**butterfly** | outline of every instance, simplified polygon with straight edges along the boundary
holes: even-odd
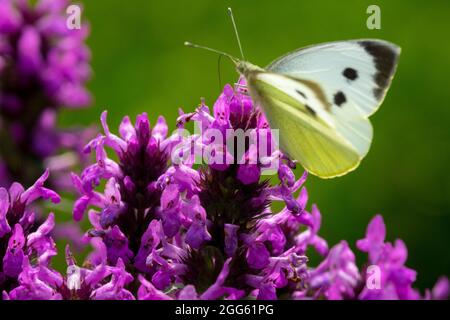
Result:
[[[255,65],[222,52],[202,46],[187,43],[185,45],[202,48],[228,56],[236,65],[237,71],[245,78],[249,93],[255,103],[263,109],[271,128],[279,130],[280,149],[291,158],[296,160],[309,172],[321,178],[331,178],[344,175],[356,169],[369,150],[373,137],[373,129],[369,118],[381,105],[395,73],[401,49],[397,45],[383,40],[373,39],[360,39],[319,44],[296,50],[277,59],[264,68]],[[229,9],[242,57],[243,53],[233,15]]]

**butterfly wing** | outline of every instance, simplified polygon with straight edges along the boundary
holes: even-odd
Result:
[[[368,117],[376,111],[382,102],[396,69],[400,48],[392,43],[386,41],[370,39],[362,39],[327,43],[300,49],[284,56],[271,63],[266,69],[271,72],[284,74],[293,77],[313,81],[320,84],[326,96],[327,100],[332,106],[332,112],[344,108],[348,102],[353,104],[352,109],[361,115]]]
[[[265,72],[253,72],[247,75],[247,83],[250,93],[255,101],[262,106],[272,128],[279,130],[281,149],[291,157],[297,160],[310,172],[323,178],[330,178],[343,175],[357,167],[361,159],[357,149],[342,136],[336,132],[334,119],[326,117],[327,113],[326,108],[320,101],[320,92],[314,91],[319,89],[314,83],[299,81],[282,75]]]
[[[383,100],[396,68],[400,48],[388,42],[379,40],[353,40],[322,44],[295,51],[276,60],[267,67],[267,72],[253,71],[246,76],[252,96],[260,103],[267,115],[272,127],[280,129],[280,140],[282,149],[292,157],[300,161],[307,170],[321,177],[326,178],[342,175],[357,167],[362,158],[366,155],[370,147],[373,135],[372,127],[368,117],[375,112]]]

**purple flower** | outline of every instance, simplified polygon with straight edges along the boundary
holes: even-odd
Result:
[[[246,255],[246,259],[249,266],[250,267],[256,269],[261,269],[268,265],[269,263],[270,252],[269,252],[263,242],[255,242],[251,242],[247,244],[248,247]]]
[[[28,185],[32,183],[47,166],[54,172],[52,184],[59,187],[68,187],[70,180],[68,173],[79,161],[86,160],[80,152],[85,139],[91,135],[90,130],[59,130],[56,123],[57,112],[61,107],[76,108],[88,106],[91,99],[85,85],[90,76],[90,53],[84,42],[90,29],[84,24],[80,30],[69,30],[66,26],[66,7],[70,4],[68,0],[41,0],[34,4],[28,1],[2,0],[0,6],[0,140],[1,147],[0,156],[0,186],[8,187],[14,180]]]
[[[381,215],[376,215],[369,224],[367,228],[366,238],[357,241],[357,246],[359,250],[369,253],[369,259],[371,263],[375,263],[379,260],[382,253],[385,245],[386,229],[383,219]]]
[[[182,206],[180,192],[177,188],[166,186],[166,180],[171,178],[166,171],[171,150],[177,141],[172,137],[167,137],[168,128],[163,117],[159,117],[152,129],[146,113],[138,115],[134,126],[128,117],[124,118],[119,127],[119,136],[112,133],[106,123],[107,111],[100,115],[104,133],[91,141],[85,148],[86,152],[95,152],[96,162],[84,169],[81,176],[73,174],[72,179],[80,195],[74,206],[73,215],[75,220],[81,220],[87,210],[92,227],[87,236],[102,239],[106,248],[107,264],[116,265],[120,260],[127,270],[133,272],[133,277],[137,277],[138,272],[144,273],[147,280],[152,279],[160,284],[156,287],[163,287],[173,279],[173,266],[165,262],[163,247],[169,239],[177,234],[182,222],[180,213]],[[118,161],[112,160],[106,153],[107,147],[117,154]],[[174,173],[172,178],[181,177],[186,180],[186,175],[178,175]],[[98,187],[102,181],[106,182],[103,191]],[[96,208],[88,210],[89,206]]]
[[[400,240],[393,245],[385,242],[385,228],[381,217],[376,217],[369,226],[366,238],[358,242],[358,247],[369,254],[369,263],[380,265],[384,273],[381,283],[387,287],[377,292],[366,292],[364,282],[369,275],[369,270],[359,271],[352,250],[345,240],[329,249],[326,240],[319,235],[322,220],[320,211],[314,203],[308,210],[307,171],[298,180],[292,172],[296,165],[277,148],[266,120],[258,107],[254,106],[240,83],[235,89],[228,85],[215,104],[212,115],[204,102],[191,114],[180,113],[177,123],[178,130],[182,130],[187,121],[197,121],[202,132],[186,138],[177,132],[168,137],[165,121],[160,117],[153,129],[145,113],[138,116],[134,125],[126,116],[119,125],[119,135],[112,134],[106,122],[106,111],[101,117],[104,134],[94,139],[86,146],[85,152],[95,152],[96,162],[84,169],[81,176],[73,174],[72,181],[80,195],[74,206],[73,212],[75,220],[81,220],[86,210],[92,227],[87,233],[96,250],[89,258],[91,266],[85,273],[108,269],[107,280],[101,277],[84,291],[82,278],[73,266],[63,282],[81,297],[103,299],[241,299],[361,299],[394,297],[399,298],[420,298],[411,287],[416,272],[405,267],[406,249]],[[266,130],[269,141],[266,155],[258,147],[262,137],[245,144],[243,150],[228,147],[226,142],[231,129]],[[427,292],[425,298],[436,299],[445,297],[448,291],[448,281],[440,280],[433,290]],[[276,172],[280,182],[273,184],[264,179],[266,163],[278,163]],[[307,254],[311,247],[324,258],[317,266],[309,265]],[[204,157],[204,151],[216,159],[230,159],[234,161],[216,164]],[[195,168],[192,161],[200,155],[207,163]],[[272,211],[272,205],[279,202],[285,205],[280,211]],[[106,153],[107,148],[112,149],[119,160],[113,160]],[[184,161],[169,163],[169,157],[177,155]],[[56,292],[64,298],[74,298],[56,287]],[[219,138],[208,135],[208,128],[220,133]],[[135,285],[137,279],[140,284],[139,289]],[[9,228],[3,223],[3,229]]]
[[[29,261],[28,257],[24,258],[22,270],[19,276],[19,285],[14,289],[9,292],[3,291],[3,298],[9,300],[134,300],[134,296],[125,287],[134,279],[131,275],[125,271],[125,266],[120,258],[115,266],[107,266],[104,261],[97,265],[87,264],[93,266],[89,268],[78,267],[67,245],[66,250],[67,271],[66,275],[62,275],[56,271],[46,266],[42,265],[32,266]]]
[[[441,300],[445,300],[449,298],[450,288],[450,282],[448,278],[444,276],[443,275],[436,283],[432,290],[427,290],[425,297],[427,299]]]
[[[357,286],[360,276],[358,269],[355,263],[355,257],[348,245],[346,241],[342,241],[331,249],[326,257],[317,268],[315,268],[310,272],[309,285],[311,289],[316,290],[315,297],[320,297],[321,294],[327,299],[333,300],[348,299],[355,298],[354,288]]]
[[[40,266],[32,267],[27,256],[23,261],[22,271],[19,277],[19,286],[9,292],[3,291],[3,299],[8,300],[62,300],[62,295],[57,292],[54,288],[54,286],[62,285],[63,281],[62,277],[59,273],[44,266]]]
[[[202,133],[186,140],[185,150],[189,150],[193,140],[195,156],[201,155],[205,152],[217,159],[233,159],[230,163],[219,164],[208,161],[194,173],[189,162],[173,165],[160,180],[166,189],[175,194],[177,189],[180,196],[174,197],[181,213],[178,217],[182,225],[175,245],[185,252],[179,262],[185,267],[174,277],[186,285],[177,297],[186,299],[217,298],[221,296],[209,296],[221,275],[228,275],[220,286],[230,293],[227,298],[250,297],[265,299],[276,298],[278,289],[293,293],[302,286],[307,275],[306,260],[303,255],[305,244],[296,245],[295,236],[314,219],[304,218],[307,199],[306,189],[302,190],[298,197],[294,196],[304,183],[306,175],[297,181],[292,171],[292,164],[275,146],[266,120],[258,107],[253,106],[250,98],[242,92],[242,82],[235,90],[228,84],[214,105],[213,115],[203,101],[194,113],[186,114],[182,113],[178,120],[179,128],[187,121],[197,121]],[[256,144],[264,141],[254,140],[243,149],[230,149],[226,142],[231,129],[268,131],[268,155],[262,154]],[[273,187],[266,181],[260,181],[268,158],[279,161],[282,165],[278,173],[281,182]],[[318,227],[308,234],[306,242],[316,242],[323,252],[326,246],[317,235]],[[287,207],[277,213],[271,212],[270,206],[273,201],[283,201]],[[219,130],[223,139],[211,138],[207,129]],[[186,173],[182,179],[181,169]],[[221,153],[212,154],[211,150]],[[316,224],[320,226],[320,217]],[[266,158],[261,162],[260,156]]]
[[[206,212],[200,204],[198,197],[194,196],[191,200],[191,205],[189,205],[189,209],[187,217],[190,218],[190,225],[187,231],[185,240],[187,244],[191,246],[192,248],[197,249],[205,242],[211,240],[211,236],[207,230],[206,221]]]
[[[375,273],[369,272],[369,266],[365,274],[366,280],[366,284],[359,295],[359,299],[384,299],[382,300],[391,299],[412,300],[421,299],[420,293],[415,289],[412,286],[416,279],[416,271],[405,266],[408,254],[406,246],[402,240],[398,239],[393,243],[385,242],[386,228],[383,219],[381,215],[377,215],[370,222],[364,239],[358,240],[357,245],[358,249],[364,252],[368,253],[370,265]],[[428,294],[428,298],[432,298],[441,299],[448,296],[448,280],[442,278],[437,285],[432,294]],[[375,277],[379,277],[375,283],[371,283]]]
[[[16,224],[9,240],[5,255],[3,258],[3,272],[5,276],[12,277],[17,277],[20,273],[22,269],[22,263],[25,255],[24,254],[23,248],[25,244],[25,239],[22,228],[20,224]]]
[[[231,292],[228,298],[246,297],[266,300],[275,299],[368,299],[372,294],[365,293],[364,284],[366,274],[358,269],[354,255],[346,240],[329,249],[327,241],[319,236],[321,215],[316,205],[312,205],[311,211],[307,210],[308,192],[304,186],[307,176],[306,172],[297,180],[292,170],[296,165],[279,151],[270,137],[269,154],[262,159],[254,141],[246,145],[244,150],[229,149],[226,143],[229,129],[268,129],[268,123],[259,110],[243,92],[242,82],[234,89],[228,85],[215,103],[212,115],[203,100],[195,112],[188,114],[181,113],[177,127],[182,128],[185,122],[196,121],[202,133],[183,140],[181,148],[195,153],[184,162],[175,164],[158,180],[158,185],[165,190],[161,215],[162,225],[166,230],[175,225],[179,232],[169,241],[178,253],[169,260],[160,260],[161,268],[150,283],[141,279],[143,296],[147,299],[212,299],[222,298],[225,291]],[[406,256],[406,249],[400,240],[394,246],[384,243],[385,231],[381,217],[376,217],[369,227],[366,239],[358,241],[358,248],[369,253],[371,263],[382,262],[388,280],[390,289],[384,291],[392,297],[392,287],[396,293],[396,298],[419,298],[410,287],[415,278],[415,272],[403,266]],[[270,185],[261,179],[266,160],[278,161],[278,184]],[[212,157],[220,160],[232,158],[231,162],[216,164],[206,159],[206,165],[200,166],[198,172],[192,169],[192,159],[196,156],[204,156],[205,152]],[[432,291],[427,292],[426,298],[443,298],[448,291],[448,282],[442,279]],[[308,259],[305,255],[310,247],[324,257],[317,267],[308,266]],[[271,203],[282,201],[286,205],[280,212],[272,212]],[[207,129],[217,129],[224,139],[212,138]],[[152,261],[168,254],[156,255],[152,248]],[[184,285],[181,290],[173,289],[178,282]]]
[[[297,299],[319,299],[323,298],[332,300],[349,299],[374,300],[403,300],[432,299],[448,299],[449,287],[449,280],[445,277],[441,278],[432,290],[427,290],[423,297],[412,286],[416,278],[416,271],[405,266],[407,255],[407,250],[403,241],[397,240],[393,243],[385,242],[386,228],[382,216],[377,214],[371,221],[368,226],[365,238],[357,241],[357,246],[361,251],[369,253],[369,262],[361,273],[355,263],[355,256],[346,241],[342,241],[330,249],[324,260],[317,267],[309,269],[309,276],[304,290],[297,291],[293,296]],[[313,239],[312,233],[304,233],[297,237],[303,244],[306,239]],[[307,241],[307,246],[313,246],[320,252],[317,246],[317,240]],[[318,230],[313,225],[312,230]]]
[[[50,258],[56,254],[56,246],[49,234],[52,230],[54,225],[54,216],[51,212],[47,219],[39,225],[36,219],[36,211],[33,203],[40,198],[48,199],[55,203],[60,201],[59,196],[53,191],[44,187],[44,183],[47,179],[49,175],[47,170],[35,183],[35,184],[26,190],[18,183],[13,183],[9,190],[0,187],[0,286],[0,290],[10,290],[18,285],[18,276],[22,273],[24,261],[32,256],[38,265],[47,267],[50,262]]]
[[[121,259],[118,259],[116,268],[110,268],[111,280],[102,285],[96,289],[92,291],[90,299],[95,300],[134,300],[134,297],[131,292],[123,288],[132,281],[133,277],[125,270],[125,266]]]
[[[155,286],[141,275],[140,274],[139,279],[141,285],[138,290],[138,291],[137,295],[139,300],[172,300],[173,298],[159,290],[155,288]]]
[[[138,291],[138,300],[171,300],[176,298],[183,300],[214,300],[222,298],[235,300],[244,297],[244,291],[225,286],[224,284],[229,274],[229,266],[231,258],[224,262],[224,264],[222,269],[214,282],[207,288],[203,294],[199,295],[194,286],[188,285],[179,290],[175,291],[175,295],[171,296],[158,289],[150,282],[141,276],[139,278],[141,285]]]

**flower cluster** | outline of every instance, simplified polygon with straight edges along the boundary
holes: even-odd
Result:
[[[101,243],[92,243],[95,249],[86,262],[86,267],[78,267],[68,247],[66,248],[67,274],[62,275],[51,267],[51,258],[57,254],[56,246],[51,234],[55,226],[55,215],[51,212],[41,225],[36,220],[35,202],[40,198],[51,200],[55,204],[61,200],[57,193],[43,186],[50,173],[46,171],[31,187],[26,190],[18,183],[13,183],[9,190],[0,187],[0,289],[4,300],[42,300],[65,299],[134,299],[133,295],[124,287],[132,281],[133,277],[125,271],[124,264],[120,258],[114,266],[108,265],[106,259],[106,247]]]
[[[303,298],[309,295],[314,298],[320,298],[336,300],[347,299],[372,300],[392,300],[447,299],[449,294],[449,280],[445,277],[439,279],[432,291],[428,290],[422,298],[420,293],[412,287],[416,277],[416,272],[404,265],[407,257],[407,249],[402,240],[396,240],[394,245],[385,241],[386,230],[383,218],[378,214],[370,222],[364,239],[358,240],[357,245],[358,249],[369,254],[369,258],[365,270],[360,272],[355,263],[355,256],[346,241],[341,242],[330,249],[329,253],[319,266],[310,270],[309,289],[305,292],[297,293],[296,298]]]
[[[247,144],[242,156],[227,147],[226,129],[264,130],[269,126],[261,112],[243,91],[241,84],[235,89],[228,85],[215,104],[212,115],[203,101],[194,113],[181,114],[177,123],[180,130],[188,121],[195,121],[201,129],[201,133],[184,139],[176,133],[167,138],[167,127],[161,117],[151,130],[146,114],[139,115],[133,127],[128,117],[124,118],[119,129],[121,138],[111,133],[106,123],[106,112],[101,116],[105,133],[92,141],[86,150],[96,150],[97,162],[85,170],[80,178],[74,175],[74,181],[81,195],[74,208],[74,218],[79,220],[90,204],[99,209],[88,211],[93,228],[87,235],[101,240],[107,251],[107,263],[113,264],[123,260],[126,270],[139,282],[128,287],[137,299],[235,299],[244,298],[271,299],[322,299],[421,298],[411,287],[414,278],[409,276],[403,260],[394,264],[396,254],[388,254],[392,245],[383,243],[384,237],[379,241],[365,240],[372,246],[369,250],[386,250],[385,261],[369,259],[370,264],[379,265],[387,279],[382,279],[380,289],[370,290],[365,286],[370,276],[366,271],[360,272],[355,262],[355,257],[347,242],[343,241],[329,250],[327,242],[318,235],[322,216],[315,204],[307,211],[308,194],[304,186],[307,176],[306,172],[297,180],[292,170],[294,166],[280,151],[271,146],[270,158],[279,160],[278,184],[272,185],[261,176],[265,168],[263,163],[238,162],[236,158],[248,158],[249,154],[260,150]],[[205,151],[216,157],[233,160],[193,167],[192,157],[187,157],[184,162],[167,165],[169,157],[187,152],[194,157],[204,157]],[[325,258],[317,267],[308,266],[307,251],[310,247]],[[426,298],[445,298],[448,284],[445,278]],[[218,129],[225,136],[216,140],[205,134],[211,128]],[[107,157],[104,146],[112,147],[120,161],[116,162]],[[275,202],[285,203],[285,207],[276,213],[271,210]],[[104,193],[95,190],[101,180],[106,180]],[[368,235],[381,237],[379,230],[368,231]],[[387,291],[396,289],[398,296],[388,295]],[[357,246],[363,251],[363,239]]]
[[[18,279],[18,286],[9,292],[3,291],[3,298],[6,300],[134,300],[134,296],[124,287],[130,283],[133,279],[131,275],[125,271],[125,266],[120,258],[115,266],[108,266],[106,263],[106,251],[101,249],[96,254],[98,260],[96,265],[91,265],[87,263],[89,267],[78,267],[68,247],[66,249],[67,273],[63,275],[56,271],[40,264],[36,266],[31,265],[28,257],[23,258],[23,267]]]
[[[73,215],[75,220],[81,220],[90,205],[96,208],[89,210],[88,215],[93,228],[88,231],[88,236],[102,239],[106,249],[108,263],[115,265],[119,259],[135,274],[139,272],[152,274],[157,272],[145,261],[158,237],[152,227],[152,221],[161,217],[161,204],[165,205],[165,200],[157,180],[166,172],[170,155],[170,149],[174,142],[172,138],[167,138],[168,128],[163,117],[158,118],[157,122],[152,129],[146,113],[139,115],[134,126],[128,117],[124,118],[119,127],[120,137],[110,132],[106,120],[107,113],[103,112],[101,119],[105,134],[93,139],[86,147],[86,152],[94,151],[96,156],[96,163],[86,168],[80,176],[72,174],[73,182],[80,195],[74,206]],[[114,151],[118,159],[117,162],[109,158],[106,152],[107,147]],[[95,189],[105,180],[104,192],[100,192]]]
[[[164,290],[168,288],[171,280],[188,286],[179,293],[185,298],[188,287],[192,298],[203,295],[214,288],[215,298],[238,298],[251,296],[263,299],[272,299],[283,295],[287,297],[304,286],[307,275],[305,250],[308,243],[314,243],[320,252],[325,254],[327,250],[326,243],[315,234],[315,223],[320,223],[320,216],[315,221],[314,214],[306,213],[307,191],[302,186],[306,179],[306,173],[297,181],[291,169],[294,164],[285,159],[281,152],[273,147],[270,134],[265,136],[270,140],[265,146],[269,147],[268,157],[281,161],[278,171],[280,182],[277,186],[270,186],[269,182],[260,176],[266,165],[260,161],[253,163],[245,160],[256,152],[256,159],[261,159],[258,146],[247,144],[240,155],[235,144],[230,144],[235,148],[229,148],[227,130],[268,130],[268,124],[263,114],[242,91],[242,83],[235,89],[227,85],[214,106],[212,115],[203,101],[194,113],[181,115],[177,122],[180,126],[186,121],[196,121],[202,130],[200,134],[188,140],[187,150],[193,144],[198,156],[203,156],[206,150],[209,155],[225,159],[233,158],[229,161],[213,162],[193,171],[188,162],[172,166],[160,179],[164,187],[163,195],[170,199],[170,208],[162,218],[162,227],[167,237],[174,235],[166,231],[166,222],[169,218],[171,226],[175,220],[178,231],[174,244],[179,252],[177,258],[169,257],[165,286],[157,285],[157,289]],[[271,204],[275,201],[284,201],[286,207],[278,213],[271,212]],[[223,134],[222,139],[213,139],[205,133],[212,128],[218,130]],[[309,235],[297,235],[302,226]],[[300,190],[298,197],[293,194]],[[217,282],[222,283],[219,290]]]
[[[69,171],[79,160],[79,152],[84,142],[83,135],[89,135],[89,131],[81,130],[57,130],[56,125],[57,110],[62,107],[77,108],[90,105],[90,96],[84,86],[90,75],[90,53],[84,42],[89,29],[85,24],[80,30],[69,30],[66,26],[66,9],[69,4],[69,0],[40,0],[35,3],[27,0],[0,0],[0,182],[0,186],[9,186],[14,180],[26,184],[31,184],[43,170],[44,166],[50,167],[56,178],[58,172]],[[52,181],[53,185],[66,185],[70,178],[67,174],[68,179],[59,178]],[[70,150],[62,155],[56,154],[62,150]]]
[[[26,192],[17,182],[8,190],[0,189],[0,237],[2,264],[0,283],[4,299],[124,299],[159,300],[186,299],[439,299],[448,298],[449,284],[447,277],[440,279],[434,288],[422,296],[412,287],[417,273],[405,266],[407,252],[403,241],[385,242],[385,226],[381,216],[376,216],[369,224],[365,238],[357,242],[357,248],[369,256],[367,265],[360,269],[356,265],[355,256],[349,244],[344,240],[329,249],[327,241],[320,236],[321,214],[316,205],[308,206],[308,195],[305,185],[307,172],[297,180],[292,169],[296,166],[279,150],[269,134],[269,154],[260,157],[261,149],[247,142],[241,151],[227,145],[227,129],[267,130],[269,126],[263,114],[243,90],[241,82],[234,88],[227,85],[211,111],[203,102],[193,113],[181,113],[177,123],[178,129],[170,136],[164,118],[160,117],[152,128],[146,113],[139,115],[133,125],[127,116],[121,122],[118,135],[113,134],[108,128],[105,111],[100,118],[104,132],[88,143],[84,151],[95,153],[96,162],[85,168],[81,175],[72,174],[72,181],[79,195],[73,209],[73,218],[81,221],[86,211],[92,227],[83,237],[83,241],[89,241],[94,249],[82,265],[78,265],[67,246],[66,251],[67,272],[63,274],[52,269],[50,258],[56,254],[55,244],[49,235],[55,225],[52,213],[41,226],[35,226],[31,202],[41,197],[57,202],[59,198],[56,193],[43,187],[48,171]],[[205,150],[208,155],[234,161],[212,162],[195,167],[193,158],[205,155]],[[278,160],[277,184],[263,177],[268,164]],[[181,132],[188,121],[196,121],[202,131],[186,138]],[[313,249],[323,258],[317,266],[311,265],[307,258]],[[210,128],[219,129],[225,139],[213,139],[205,133]],[[247,161],[253,152],[258,160],[255,164]],[[282,203],[282,209],[274,212],[275,203]],[[107,151],[113,151],[114,156],[108,156]],[[181,158],[185,161],[169,161]]]
[[[36,220],[36,211],[34,205],[37,199],[41,198],[50,200],[54,203],[58,203],[60,200],[59,196],[53,191],[44,187],[44,183],[48,177],[49,173],[47,170],[35,183],[35,184],[26,190],[18,183],[13,183],[9,189],[0,188],[0,291],[10,290],[17,287],[19,276],[23,271],[23,267],[29,260],[43,268],[48,268],[51,257],[57,254],[55,243],[49,235],[54,226],[55,222],[53,213],[49,214],[47,218],[40,226]]]
[[[405,244],[402,240],[398,239],[393,243],[385,242],[386,230],[382,215],[377,215],[372,220],[367,228],[366,237],[357,242],[358,249],[368,253],[368,261],[371,266],[375,266],[374,273],[364,271],[367,285],[359,294],[357,298],[367,300],[390,300],[394,299],[407,300],[415,300],[421,298],[420,293],[412,287],[416,277],[416,271],[405,266],[408,252]],[[449,292],[448,278],[442,277],[431,291],[427,290],[424,298],[429,299],[447,299]],[[370,279],[379,275],[378,283],[370,283]]]

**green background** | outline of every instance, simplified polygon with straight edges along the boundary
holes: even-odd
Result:
[[[317,203],[323,215],[321,234],[333,245],[342,239],[347,239],[354,249],[354,241],[364,236],[367,223],[377,213],[382,213],[387,224],[388,240],[403,238],[409,249],[408,266],[418,270],[417,286],[423,288],[432,286],[440,274],[450,274],[449,238],[450,186],[448,170],[450,163],[450,91],[449,86],[450,64],[449,19],[450,1],[365,1],[361,0],[345,1],[211,1],[158,1],[138,0],[128,1],[112,0],[104,1],[97,0],[84,2],[83,20],[88,20],[91,26],[91,35],[88,42],[92,50],[94,76],[89,86],[96,100],[90,109],[64,113],[61,118],[62,125],[99,123],[101,110],[108,109],[110,127],[115,129],[123,115],[134,117],[145,110],[154,122],[159,114],[165,115],[173,129],[179,106],[188,111],[193,110],[203,96],[211,107],[219,92],[217,56],[205,52],[184,47],[183,42],[188,40],[239,55],[226,7],[233,7],[245,53],[250,62],[263,66],[282,54],[302,46],[328,41],[370,37],[388,40],[398,44],[403,49],[396,78],[382,107],[371,119],[375,129],[373,145],[367,157],[356,171],[344,177],[332,180],[321,180],[312,176],[307,183],[311,201]],[[366,26],[366,10],[369,4],[378,4],[381,8],[381,30],[368,30]],[[237,76],[232,65],[224,61],[221,68],[223,82],[234,82]]]

